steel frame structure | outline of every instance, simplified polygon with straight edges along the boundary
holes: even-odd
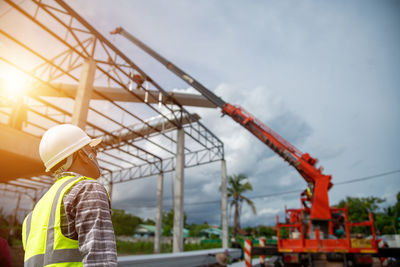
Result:
[[[101,137],[104,141],[100,149],[98,157],[102,172],[105,181],[117,183],[150,176],[175,170],[175,152],[176,143],[173,130],[183,128],[186,136],[190,138],[191,142],[185,142],[185,167],[192,167],[224,159],[224,150],[223,143],[199,121],[199,117],[190,113],[169,93],[152,78],[62,0],[35,0],[19,3],[9,0],[5,0],[13,14],[31,23],[35,30],[56,44],[53,49],[58,53],[45,51],[31,40],[17,35],[14,31],[2,26],[0,30],[0,38],[3,38],[34,59],[31,67],[26,67],[1,52],[0,61],[24,73],[32,79],[30,93],[21,100],[28,118],[21,130],[39,138],[47,128],[57,124],[70,122],[72,115],[71,105],[76,97],[56,85],[60,82],[79,83],[81,70],[84,60],[93,59],[96,65],[96,74],[95,83],[120,88],[133,95],[142,101],[140,108],[143,114],[138,114],[132,110],[132,106],[117,102],[94,88],[93,93],[103,101],[90,104],[86,132],[92,137]],[[29,191],[42,191],[50,186],[47,176],[42,176],[16,180],[5,185],[1,185],[0,190],[12,187],[13,191],[23,194]],[[12,119],[13,111],[9,109],[14,103],[9,99],[1,98],[0,117],[4,117],[2,122]],[[63,96],[62,101],[34,94],[41,85],[45,85]],[[136,84],[133,78],[133,74],[140,74],[144,79],[144,84]],[[137,94],[131,88],[135,84],[136,88],[145,92],[144,97]],[[114,112],[105,112],[101,103],[105,103],[112,108]],[[154,91],[158,91],[158,96],[154,95]],[[150,116],[155,118],[145,119]]]

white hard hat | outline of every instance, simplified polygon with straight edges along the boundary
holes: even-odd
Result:
[[[70,124],[62,124],[53,127],[47,130],[44,134],[41,140],[39,148],[39,153],[42,160],[46,168],[46,172],[47,172],[56,165],[60,162],[68,157],[88,144],[93,147],[97,146],[101,141],[101,139],[92,139],[80,128],[74,125]]]

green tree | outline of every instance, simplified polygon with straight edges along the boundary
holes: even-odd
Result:
[[[233,175],[228,177],[228,181],[227,192],[228,198],[230,198],[230,205],[234,207],[234,220],[233,233],[235,237],[240,227],[240,220],[241,210],[243,202],[250,206],[254,214],[256,214],[256,208],[254,204],[250,199],[246,198],[243,194],[247,191],[253,191],[252,185],[248,181],[248,177],[242,173],[238,175]]]
[[[391,212],[393,217],[393,223],[395,231],[398,235],[400,232],[400,190],[397,194],[397,200],[396,204],[392,207],[390,209]]]
[[[143,222],[143,224],[150,225],[156,225],[155,221],[148,218]]]
[[[395,234],[396,232],[395,226],[393,221],[394,217],[390,215],[390,212],[386,208],[383,213],[379,213],[375,214],[374,219],[374,221],[375,229],[378,235],[383,234]]]
[[[398,192],[397,195],[397,202],[392,206],[390,206],[384,209],[384,214],[383,218],[380,218],[379,225],[382,229],[382,234],[396,234],[400,232],[400,192]]]
[[[174,221],[174,210],[172,209],[168,212],[164,212],[162,216],[163,234],[165,236],[171,236],[172,234],[173,227]],[[185,228],[187,224],[186,223],[187,217],[185,212],[184,215],[184,226]]]
[[[276,236],[277,234],[276,228],[270,226],[266,226],[262,225],[258,227],[259,235],[261,236],[265,236],[267,238],[271,238],[272,236]]]
[[[257,233],[257,229],[255,227],[247,226],[244,230],[246,231],[249,236],[253,236],[254,237]]]
[[[127,213],[126,214],[124,210],[113,209],[112,211],[112,215],[111,217],[114,229],[115,235],[133,235],[137,226],[142,223],[143,223],[142,219],[138,217],[131,214]]]
[[[347,205],[348,208],[349,218],[350,221],[357,222],[369,220],[369,215],[370,211],[373,215],[374,221],[374,227],[377,234],[394,234],[396,231],[394,222],[396,206],[399,202],[395,206],[386,208],[381,212],[379,205],[386,201],[385,199],[377,197],[370,197],[361,198],[353,197],[346,197],[346,199],[339,202],[338,207],[344,207]],[[354,227],[351,232],[357,233],[361,233],[370,234],[367,227]]]
[[[198,237],[202,236],[201,232],[202,230],[210,228],[209,224],[206,222],[201,223],[203,224],[192,224],[188,226],[189,234],[192,237]]]
[[[354,221],[355,222],[360,221],[364,221],[369,219],[369,212],[373,213],[377,213],[377,212],[379,208],[379,204],[385,202],[385,199],[380,198],[371,196],[373,197],[357,198],[359,197],[346,197],[346,199],[345,200],[341,200],[337,206],[340,207],[345,207],[347,203],[347,205],[349,214],[349,217],[350,221]]]

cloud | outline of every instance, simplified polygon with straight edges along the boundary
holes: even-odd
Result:
[[[274,215],[278,213],[279,209],[265,208],[263,209],[257,213],[259,214],[257,215]]]

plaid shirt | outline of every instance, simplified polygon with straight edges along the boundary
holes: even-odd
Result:
[[[117,266],[117,255],[114,231],[111,219],[111,208],[109,197],[103,185],[94,180],[82,180],[73,186],[64,196],[61,208],[61,230],[64,236],[78,241],[80,251],[83,256],[83,264],[85,267],[94,266]],[[69,175],[79,176],[77,173],[65,172],[56,176],[56,180]]]

